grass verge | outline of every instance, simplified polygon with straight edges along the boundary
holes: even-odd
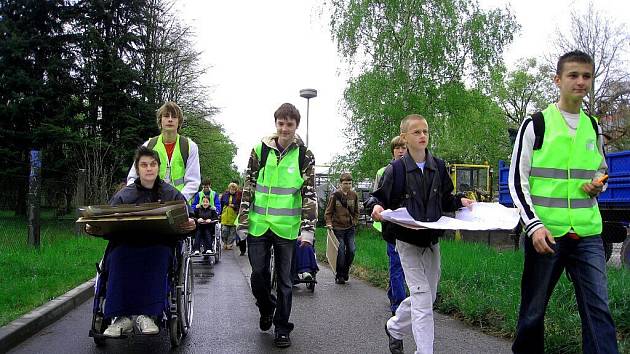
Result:
[[[523,263],[523,252],[505,251],[499,252],[484,245],[444,240],[441,242],[442,270],[438,298],[435,307],[439,312],[452,315],[493,335],[511,338],[515,332],[520,300],[520,282]],[[574,353],[581,352],[581,326],[573,288],[566,276],[562,276],[554,291],[546,315],[546,352],[551,353]],[[360,229],[356,237],[356,252],[352,270],[352,274],[361,278],[376,286],[386,289],[388,281],[388,260],[385,243],[374,229]],[[630,272],[623,269],[608,268],[608,282],[610,309],[617,328],[620,349],[621,353],[630,353]],[[317,240],[316,244],[318,256],[325,261],[326,233],[325,228],[318,228],[316,234]]]
[[[0,327],[35,308],[56,297],[61,295],[95,275],[95,263],[101,259],[107,241],[89,236],[75,236],[74,231],[74,221],[57,221],[50,215],[44,214],[42,218],[41,235],[41,246],[37,249],[27,245],[27,223],[25,218],[14,217],[3,211],[0,215],[0,254]]]

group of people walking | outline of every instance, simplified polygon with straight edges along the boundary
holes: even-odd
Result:
[[[549,298],[563,270],[567,270],[574,285],[582,324],[584,353],[617,353],[615,330],[608,306],[604,253],[601,238],[602,223],[595,197],[605,188],[598,178],[606,173],[601,136],[596,120],[581,110],[581,101],[591,88],[594,68],[592,59],[582,52],[572,51],[559,58],[554,82],[560,92],[559,99],[535,118],[527,118],[520,127],[513,153],[509,180],[512,196],[520,212],[527,235],[518,327],[512,350],[516,353],[544,353],[544,315]],[[295,325],[290,322],[293,279],[296,267],[302,278],[317,268],[313,249],[317,207],[315,188],[315,157],[296,133],[301,115],[291,103],[282,104],[274,113],[275,134],[263,138],[251,150],[242,191],[232,182],[221,196],[211,190],[209,181],[204,181],[202,190],[198,191],[200,181],[198,147],[192,140],[178,134],[184,115],[175,103],[167,103],[158,110],[157,122],[162,134],[147,141],[138,151],[125,188],[112,199],[112,204],[177,199],[192,201],[199,230],[220,220],[225,244],[238,240],[241,254],[247,253],[252,270],[251,287],[260,316],[259,328],[265,332],[274,326],[274,345],[283,348],[291,345],[290,334]],[[430,229],[412,230],[382,219],[383,210],[405,207],[414,219],[425,222],[437,221],[445,212],[473,206],[474,201],[456,194],[444,161],[429,152],[429,121],[420,114],[411,114],[401,119],[400,135],[391,140],[392,162],[377,172],[374,190],[366,205],[386,241],[390,272],[389,295],[392,315],[385,324],[385,333],[391,353],[403,353],[403,335],[412,333],[418,353],[432,353],[434,342],[433,304],[436,299],[440,274],[440,255],[439,238],[443,231]],[[116,317],[105,333],[115,334],[130,330],[133,324],[129,316],[139,315],[136,320],[143,331],[155,331],[156,306],[148,306],[163,299],[128,296],[138,290],[137,279],[146,287],[159,290],[158,278],[166,273],[165,267],[151,267],[151,276],[139,265],[159,258],[168,263],[169,254],[159,251],[161,244],[139,248],[110,242],[107,262],[116,285],[108,295],[105,316]],[[331,195],[325,213],[326,227],[331,228],[339,242],[335,283],[346,283],[355,252],[354,239],[359,212],[358,197],[352,190],[352,175],[345,173],[340,176],[340,188]],[[270,256],[273,249],[278,287],[274,295],[271,288]],[[191,218],[180,228],[191,232],[195,227],[195,220]],[[195,252],[208,240],[203,231],[195,245]],[[121,267],[136,273],[118,278],[116,271]]]

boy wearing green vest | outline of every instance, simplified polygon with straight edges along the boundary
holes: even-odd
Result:
[[[313,243],[315,223],[317,218],[317,208],[314,184],[314,156],[295,133],[300,123],[300,113],[292,104],[284,103],[274,113],[276,134],[265,138],[252,149],[247,169],[238,218],[237,234],[241,240],[246,239],[249,248],[248,255],[252,270],[251,279],[251,286],[260,314],[259,328],[265,331],[275,326],[274,345],[278,347],[289,347],[291,343],[289,335],[295,325],[289,322],[292,299],[292,286],[291,267],[296,241],[300,241],[302,246]],[[277,298],[271,292],[270,255],[273,246],[277,283]]]
[[[525,260],[521,286],[521,302],[516,336],[512,347],[513,353],[544,353],[544,317],[547,303],[558,280],[565,268],[573,283],[582,325],[582,353],[618,353],[615,330],[608,304],[607,283],[604,251],[601,237],[602,223],[596,198],[604,186],[598,179],[606,173],[607,168],[603,154],[603,142],[598,126],[581,108],[583,98],[590,92],[593,80],[594,64],[591,56],[580,51],[573,51],[560,56],[554,81],[560,92],[559,102],[549,105],[542,113],[544,125],[535,122],[534,118],[528,118],[521,125],[514,146],[509,176],[510,193],[519,210],[528,236],[524,246]]]
[[[183,113],[180,107],[174,102],[166,102],[157,110],[156,115],[157,124],[161,134],[148,140],[143,145],[157,151],[162,162],[159,173],[159,177],[166,182],[172,185],[183,194],[186,200],[190,201],[197,192],[201,181],[198,146],[189,138],[179,135],[179,131],[183,123],[184,119]],[[135,165],[133,165],[129,171],[127,179],[127,185],[132,184],[138,176],[137,175]]]
[[[390,308],[393,316],[399,305],[407,296],[406,292],[405,279],[399,255],[395,247],[395,243],[386,242],[387,246],[387,253],[389,260],[389,281],[387,293],[390,303]],[[399,134],[391,140],[390,147],[390,151],[392,155],[392,161],[398,160],[404,156],[407,150],[404,140]],[[384,172],[388,165],[378,169],[374,183],[373,190],[377,190],[380,184]],[[382,226],[380,222],[374,221],[372,226],[382,233]]]
[[[200,207],[201,202],[204,196],[208,198],[211,204],[215,208],[216,212],[220,215],[222,211],[219,195],[215,191],[211,189],[211,183],[209,179],[205,178],[202,183],[202,190],[195,194],[194,198],[191,204],[193,210]]]

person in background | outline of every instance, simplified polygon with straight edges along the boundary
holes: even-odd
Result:
[[[200,255],[201,244],[204,248],[204,253],[208,255],[212,254],[213,247],[215,240],[215,226],[219,219],[216,211],[214,207],[211,207],[209,197],[204,196],[199,207],[196,208],[194,213],[197,224],[197,231],[195,237],[195,241],[193,245],[193,255]]]
[[[221,201],[221,207],[222,211],[221,216],[222,238],[225,249],[232,249],[236,236],[236,227],[235,223],[241,200],[241,196],[238,190],[238,185],[232,181],[228,186],[227,190],[222,194]],[[245,254],[245,250],[240,247],[241,256]]]
[[[333,231],[339,243],[336,267],[335,283],[339,284],[343,284],[349,280],[349,271],[353,261],[355,253],[355,244],[354,240],[359,217],[358,195],[352,189],[352,177],[350,173],[342,173],[340,177],[340,188],[333,193],[330,198],[325,213],[326,226]]]

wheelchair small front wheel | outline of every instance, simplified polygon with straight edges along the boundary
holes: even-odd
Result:
[[[180,329],[180,320],[175,315],[168,320],[169,333],[171,344],[172,347],[176,347],[180,345],[182,337],[182,333]]]

